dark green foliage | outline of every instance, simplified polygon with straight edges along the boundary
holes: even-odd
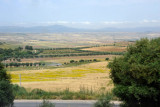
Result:
[[[4,69],[3,65],[0,63],[0,107],[9,106],[13,104],[14,98],[12,87],[12,84],[10,84],[10,77],[6,72]]]
[[[13,58],[13,61],[15,61],[15,59],[19,59],[16,61],[20,62],[19,58],[27,58],[32,57],[39,54],[39,52],[35,53],[31,53],[33,52],[30,50],[22,50],[21,48],[9,49],[4,49],[0,48],[0,61],[1,61]]]
[[[26,66],[29,66],[29,63],[26,63]]]
[[[28,64],[31,66],[34,64],[32,63]]]
[[[54,104],[49,102],[50,101],[43,100],[42,104],[39,105],[39,107],[55,107],[55,105]]]
[[[82,59],[80,60],[78,61],[80,62],[84,62],[84,60]]]
[[[108,58],[104,59],[107,61],[110,59]]]
[[[27,50],[33,50],[33,47],[31,46],[26,45],[25,48]]]
[[[43,64],[40,62],[39,65],[40,66]]]
[[[110,102],[113,97],[114,96],[108,93],[106,95],[102,95],[99,99],[95,104],[94,107],[113,107],[113,103],[112,105]]]
[[[13,86],[13,92],[16,97],[19,96],[26,96],[28,93],[24,87],[21,87],[16,84],[14,85]]]
[[[6,81],[10,82],[10,75],[7,74],[5,68],[4,70],[4,65],[3,67],[2,63],[0,63],[0,81]]]
[[[74,63],[75,61],[74,60],[70,60],[70,63]]]
[[[27,66],[28,68],[28,66],[32,67],[33,66],[43,66],[41,65],[45,66],[45,63],[44,62],[30,63],[15,63],[11,62],[13,63],[9,63],[5,65],[7,67],[11,66],[9,67],[17,67],[24,66],[22,67]]]
[[[9,81],[2,80],[1,82],[0,80],[0,107],[8,106],[13,104],[14,96],[12,90],[12,86]]]
[[[97,62],[97,59],[93,59],[94,62]]]
[[[160,106],[160,38],[156,39],[150,40],[146,39],[142,39],[139,41],[137,41],[135,45],[129,47],[127,51],[123,57],[119,58],[115,58],[114,61],[109,64],[109,68],[111,68],[111,77],[115,85],[115,87],[113,91],[115,95],[116,95],[127,104],[124,105],[130,107],[134,106],[139,107],[150,107],[150,106],[154,107],[158,107],[159,104]]]
[[[31,92],[32,95],[35,95],[33,94],[43,96],[43,93],[45,96],[46,92],[40,89],[33,89]]]

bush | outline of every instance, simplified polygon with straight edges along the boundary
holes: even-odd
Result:
[[[74,60],[70,60],[70,63],[74,63],[75,61]]]
[[[84,62],[84,60],[82,59],[80,60],[78,61],[80,62]]]
[[[104,59],[107,61],[110,59],[108,58]]]
[[[151,106],[158,107],[160,104],[160,38],[155,39],[151,40],[146,39],[142,39],[139,41],[137,41],[135,45],[129,46],[128,50],[127,51],[122,58],[115,58],[113,62],[109,63],[109,68],[111,68],[111,77],[115,85],[113,92],[117,96],[123,101],[125,102],[125,106],[133,107],[131,106],[142,107],[147,106],[147,107]]]
[[[111,100],[113,96],[111,94],[107,93],[106,95],[102,95],[99,99],[94,105],[94,107],[113,107],[113,104],[110,103],[110,99]]]
[[[24,87],[21,87],[16,84],[14,84],[13,87],[13,92],[16,97],[21,96],[27,96],[28,92],[27,91]]]
[[[93,59],[94,62],[97,62],[97,59]]]
[[[39,107],[54,107],[56,106],[48,101],[44,100],[43,100],[42,104],[39,105]]]
[[[43,94],[47,93],[43,90],[39,89],[33,89],[31,92],[32,95],[38,95],[43,96]]]

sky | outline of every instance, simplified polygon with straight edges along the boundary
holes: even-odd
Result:
[[[108,27],[115,27],[119,28],[124,27],[155,27],[160,26],[160,0],[0,0],[0,26],[38,26],[59,25],[63,25],[72,27],[83,28],[90,28],[94,29]]]

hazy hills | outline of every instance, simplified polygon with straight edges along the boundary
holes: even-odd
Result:
[[[52,26],[42,26],[26,27],[10,26],[0,26],[0,32],[3,33],[47,33],[62,32],[160,32],[160,27],[146,27],[130,28],[107,28],[92,30],[94,29],[80,29],[68,27],[60,25],[54,25]]]

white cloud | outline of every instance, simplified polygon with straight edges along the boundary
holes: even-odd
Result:
[[[65,21],[50,21],[46,22],[41,22],[36,24],[40,24],[45,25],[45,24],[48,25],[61,24],[69,24],[71,22]]]
[[[160,20],[151,20],[143,19],[145,20],[141,21],[141,23],[159,23],[160,21]]]
[[[86,22],[80,22],[81,24],[90,25],[92,23],[88,21],[84,21]]]
[[[148,23],[150,21],[145,19],[141,22],[144,23]]]
[[[131,22],[128,21],[106,21],[101,23],[111,25],[116,24],[126,24]]]
[[[71,22],[66,21],[57,21],[57,23],[62,24],[67,24]]]
[[[41,22],[41,24],[81,24],[88,25],[92,24],[92,23],[88,21],[80,22],[76,22],[62,21],[50,21],[48,22]]]

